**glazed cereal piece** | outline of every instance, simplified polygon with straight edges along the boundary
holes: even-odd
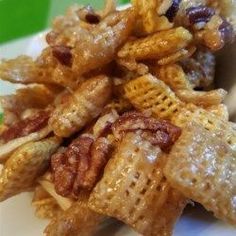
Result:
[[[40,56],[35,60],[28,56],[19,56],[15,59],[5,60],[0,63],[0,79],[8,81],[12,83],[29,84],[35,84],[33,83],[42,84],[55,84],[59,86],[74,88],[77,84],[77,80],[80,78],[72,72],[71,68],[67,65],[62,64],[57,58],[53,56],[53,49],[47,46],[42,52]],[[61,56],[62,59],[65,56]]]
[[[109,15],[95,27],[93,31],[87,36],[85,38],[79,36],[74,48],[71,50],[73,57],[72,69],[77,75],[81,75],[92,70],[99,68],[111,62],[115,57],[119,48],[125,43],[133,30],[134,24],[136,17],[134,11],[130,8],[123,11],[117,11]]]
[[[48,172],[43,176],[38,180],[38,181],[42,188],[55,200],[62,210],[68,210],[71,206],[73,202],[73,200],[72,199],[63,197],[57,194],[56,192],[54,183],[52,183],[52,177],[50,172]]]
[[[51,219],[59,214],[61,214],[62,210],[55,199],[46,192],[43,187],[39,185],[39,186],[36,187],[34,191],[34,195],[32,201],[32,205],[35,209],[35,214],[38,218],[47,219]]]
[[[3,143],[0,147],[0,163],[5,162],[11,153],[15,151],[18,148],[27,143],[40,140],[44,138],[51,133],[51,130],[48,126],[36,132],[30,134],[26,136],[17,138],[10,141],[6,143],[4,141]],[[5,132],[7,130],[6,128]]]
[[[8,81],[12,83],[20,83],[24,84],[35,83],[39,83],[44,81],[41,81],[41,78],[33,78],[32,74],[34,69],[35,69],[35,65],[34,62],[32,58],[28,56],[20,56],[14,59],[6,60],[1,61],[0,66],[0,79],[3,80]]]
[[[68,137],[72,134],[78,131],[95,118],[101,113],[103,108],[109,100],[111,95],[111,82],[109,78],[101,75],[90,79],[85,82],[72,94],[67,98],[65,102],[58,105],[52,114],[49,120],[49,126],[51,127],[55,134],[61,137]]]
[[[216,89],[218,90],[204,91],[184,90],[177,90],[176,93],[180,100],[186,103],[191,103],[197,105],[197,106],[206,107],[217,105],[220,105],[226,97],[227,93],[224,89]]]
[[[162,81],[158,79],[150,74],[146,75],[138,78],[131,81],[124,85],[125,95],[133,106],[137,109],[143,111],[147,112],[151,112],[155,117],[165,119],[169,119],[176,114],[180,110],[182,103],[176,96],[172,90]]]
[[[85,236],[89,236],[93,235],[94,231],[96,231],[98,225],[104,220],[103,216],[94,212],[88,208],[88,203],[89,193],[81,192],[79,197],[77,201],[67,210],[63,212],[51,221],[50,223],[45,230],[45,235],[48,236],[56,236],[60,235],[67,236],[79,236],[77,235]]]
[[[214,133],[214,135],[220,138],[228,143],[233,150],[236,150],[236,130],[233,128],[231,123],[224,120],[210,112],[206,110],[196,106],[192,104],[188,104],[180,110],[180,111],[177,115],[172,117],[172,123],[182,128],[184,128],[186,124],[192,121],[198,124],[203,126],[205,129],[210,131]]]
[[[35,142],[31,142],[21,147],[14,152],[10,157],[5,164],[0,177],[0,201],[3,201],[17,194],[25,191],[29,191],[34,185],[37,178],[41,176],[47,168],[49,164],[49,159],[51,155],[55,152],[58,147],[60,143],[60,139],[54,137]]]
[[[4,124],[12,125],[12,122],[7,122],[7,120],[12,120],[5,116],[10,113],[14,115],[17,119],[18,122],[21,117],[22,116],[26,117],[25,116],[26,111],[30,109],[31,110],[43,109],[47,107],[48,105],[52,103],[59,91],[56,89],[51,87],[47,87],[43,85],[33,85],[29,86],[25,86],[27,87],[17,89],[15,93],[10,95],[0,96],[0,103],[4,113]]]
[[[221,105],[210,106],[212,107],[207,108],[207,110],[216,116],[223,120],[228,121],[229,121],[229,112],[227,106],[223,104],[219,104]]]
[[[187,78],[185,73],[180,65],[176,64],[170,64],[162,66],[157,66],[152,68],[152,73],[158,78],[167,84],[173,91],[182,90],[191,90],[192,88],[192,86]]]
[[[156,33],[147,37],[129,41],[122,47],[118,53],[118,57],[125,58],[125,57],[132,58],[137,60],[154,59],[160,59],[164,57],[168,56],[184,48],[189,45],[192,40],[192,36],[190,32],[182,27],[172,29]]]
[[[158,65],[167,65],[169,64],[178,62],[182,60],[190,58],[194,53],[196,51],[196,47],[192,46],[192,47],[182,49],[168,56],[163,58],[158,61]]]
[[[166,16],[164,16],[164,12],[165,14],[169,7],[170,8],[172,3],[170,1],[154,0],[145,0],[141,1],[137,0],[132,0],[132,3],[135,10],[139,16],[139,20],[136,31],[140,35],[144,35],[152,33],[158,31],[165,30],[169,29],[173,27],[173,24],[169,22]]]
[[[165,157],[162,156],[162,152],[158,146],[154,146],[144,139],[137,133],[127,133],[119,144],[112,159],[108,163],[105,169],[104,174],[101,180],[96,186],[91,194],[89,201],[89,207],[96,212],[110,216],[118,219],[129,225],[138,232],[144,235],[155,236],[160,235],[171,235],[174,225],[181,214],[187,200],[180,194],[171,188],[163,175],[163,167],[165,163]]]
[[[213,133],[206,130],[201,126],[195,123],[191,123],[184,129],[182,135],[174,146],[170,154],[164,173],[171,185],[187,197],[202,204],[206,209],[213,212],[216,217],[232,224],[236,224],[236,207],[235,203],[236,189],[236,183],[235,179],[236,169],[236,158],[235,154],[227,143],[216,137]]]

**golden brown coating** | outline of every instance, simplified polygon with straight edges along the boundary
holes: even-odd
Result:
[[[172,189],[164,178],[162,170],[165,163],[165,158],[158,146],[154,146],[144,139],[137,133],[127,133],[119,144],[112,158],[108,163],[106,167],[101,181],[97,184],[92,193],[89,200],[89,207],[93,210],[99,213],[114,217],[124,222],[132,227],[141,234],[150,236],[165,235],[171,235],[172,230],[186,203],[186,199]],[[161,214],[165,210],[165,214]]]
[[[185,48],[178,51],[168,56],[163,58],[158,61],[158,65],[166,65],[178,62],[183,60],[186,59],[190,58],[194,53],[196,51],[196,47],[195,46],[189,47],[190,48]]]
[[[144,35],[158,31],[163,30],[169,29],[173,27],[173,24],[169,22],[166,16],[164,16],[164,15],[170,6],[171,6],[172,2],[168,0],[141,0],[143,1],[137,0],[132,0],[132,3],[135,10],[139,16],[136,28],[136,33],[140,35]]]
[[[215,90],[208,91],[204,91],[184,90],[177,90],[176,93],[180,100],[186,103],[191,103],[197,105],[197,106],[206,107],[218,105],[220,105],[226,97],[227,93],[224,89],[217,89]]]
[[[32,133],[37,132],[40,130],[41,130],[47,126],[50,114],[50,112],[45,110],[43,110],[36,112],[36,113],[29,117],[14,123],[8,128],[0,135],[0,139],[4,141],[4,143],[6,143],[17,138],[24,137]]]
[[[38,181],[39,183],[46,192],[55,200],[62,210],[67,210],[71,207],[73,202],[72,199],[66,198],[61,196],[57,194],[55,190],[55,186],[52,182],[51,172],[46,172],[44,176],[41,177]]]
[[[59,86],[74,88],[77,82],[80,78],[76,74],[72,73],[72,71],[70,67],[62,64],[53,56],[52,52],[52,48],[48,47],[42,51],[40,56],[34,61],[31,57],[25,56],[20,56],[14,59],[8,60],[3,61],[0,65],[0,79],[8,81],[12,83],[29,84],[35,83],[42,84],[55,84]]]
[[[52,114],[49,121],[49,126],[51,127],[55,134],[61,137],[68,137],[72,134],[78,131],[95,118],[101,113],[103,108],[109,100],[111,95],[111,80],[107,77],[102,75],[90,79],[86,81],[72,94],[63,102],[59,105],[56,108]]]
[[[59,214],[61,214],[62,210],[55,199],[46,192],[43,187],[39,185],[39,186],[36,187],[34,191],[34,195],[32,201],[32,205],[35,209],[35,214],[38,218],[47,219],[51,219]]]
[[[182,27],[171,29],[166,31],[162,31],[146,37],[134,40],[129,41],[122,47],[118,53],[118,56],[122,58],[128,57],[129,58],[133,58],[137,60],[152,59],[160,59],[164,57],[168,56],[188,46],[192,39],[192,36],[190,32]]]
[[[157,66],[152,68],[152,73],[158,78],[167,84],[173,91],[180,90],[191,90],[192,88],[192,86],[189,81],[181,66],[177,64],[169,64],[167,65],[161,66]]]
[[[92,236],[97,227],[100,222],[103,221],[104,217],[94,212],[88,208],[88,203],[89,193],[81,193],[78,200],[67,210],[63,212],[51,221],[50,223],[45,230],[45,235],[48,236],[79,236],[77,235],[84,236]]]
[[[10,197],[22,192],[27,191],[34,186],[36,179],[42,175],[49,165],[49,161],[51,154],[55,152],[58,147],[60,143],[59,139],[55,137],[40,141],[28,143],[16,150],[10,157],[5,164],[0,177],[0,201],[3,201]]]
[[[120,115],[121,114],[128,111],[132,109],[133,107],[129,101],[126,98],[122,97],[118,97],[120,98],[116,98],[111,101],[105,108],[105,110],[109,110],[107,111],[113,110],[117,111]]]
[[[214,212],[215,216],[232,224],[236,224],[236,175],[236,158],[235,154],[227,143],[218,138],[212,132],[206,131],[202,126],[192,123],[183,129],[182,135],[173,148],[170,154],[164,173],[171,185],[187,197],[202,204],[207,209]]]
[[[32,72],[35,66],[34,62],[32,58],[28,56],[20,56],[14,59],[2,61],[0,65],[0,76],[1,80],[5,80],[14,83],[21,83],[26,84],[31,83],[42,82],[37,77],[35,78],[34,79],[32,75],[31,77],[31,70]]]
[[[9,113],[13,114],[16,118],[17,122],[21,117],[23,114],[24,116],[25,111],[29,109],[33,110],[39,109],[43,109],[53,102],[54,98],[58,93],[60,91],[55,88],[49,87],[47,87],[43,85],[32,85],[23,88],[17,89],[17,91],[12,95],[0,96],[0,101],[4,114],[4,124],[12,124],[11,119],[8,119]]]
[[[182,103],[176,96],[172,90],[162,81],[158,79],[150,74],[134,79],[124,85],[125,95],[136,109],[147,112],[151,112],[156,118],[169,119],[173,116],[180,110]]]
[[[73,58],[73,62],[72,69],[78,76],[84,73],[94,69],[99,68],[112,61],[116,55],[118,48],[124,44],[128,37],[131,33],[134,25],[135,19],[135,12],[131,9],[124,11],[118,11],[113,13],[109,15],[93,30],[91,34],[84,39],[83,37],[77,39],[75,46],[72,50]]]
[[[51,133],[51,129],[48,127],[46,127],[41,130],[30,134],[24,137],[17,138],[12,140],[7,143],[0,146],[0,163],[4,162],[9,156],[11,153],[21,146],[27,143],[40,140],[44,138],[50,134]]]

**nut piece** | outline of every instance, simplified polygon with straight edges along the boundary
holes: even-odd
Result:
[[[102,169],[106,163],[109,156],[110,145],[107,139],[103,137],[98,138],[95,142],[92,136],[87,134],[88,135],[83,135],[73,141],[68,148],[58,152],[52,156],[51,161],[53,176],[56,192],[62,196],[67,197],[72,197],[77,199],[82,189],[91,190],[98,180]]]

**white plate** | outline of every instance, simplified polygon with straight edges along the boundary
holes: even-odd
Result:
[[[0,236],[38,236],[43,235],[43,230],[48,222],[44,220],[37,219],[34,215],[33,209],[31,206],[31,194],[25,193],[9,199],[0,204]],[[236,236],[236,229],[224,223],[217,220],[210,214],[200,207],[199,206],[194,208],[189,207],[179,221],[175,229],[174,236]],[[0,56],[6,58],[14,57],[21,54],[25,54],[35,56],[39,54],[41,50],[45,46],[44,37],[44,33],[40,33],[40,34],[10,43],[0,47]],[[113,223],[113,224],[105,227],[97,236],[136,236],[137,234],[121,224]],[[11,93],[14,89],[6,83],[0,83],[0,95]]]

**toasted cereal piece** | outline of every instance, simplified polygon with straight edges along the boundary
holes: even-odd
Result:
[[[143,38],[129,41],[122,47],[118,53],[118,56],[122,58],[126,57],[133,58],[137,60],[154,59],[160,59],[168,56],[188,46],[192,39],[192,35],[189,31],[182,27],[176,28],[160,32],[154,34]]]
[[[36,142],[31,142],[21,147],[14,152],[10,157],[5,164],[0,177],[0,201],[3,201],[15,195],[24,191],[27,191],[34,186],[36,180],[47,168],[49,164],[49,159],[52,153],[54,153],[58,147],[60,143],[59,139],[55,137]]]
[[[212,113],[204,109],[197,107],[196,106],[192,104],[188,104],[180,110],[180,111],[177,115],[172,117],[172,123],[180,127],[184,127],[187,123],[192,121],[198,123],[196,124],[202,125],[205,129],[210,131],[212,132],[219,138],[226,141],[231,147],[234,150],[236,150],[236,131],[232,126],[230,122],[226,122],[226,121],[216,116]]]
[[[192,56],[196,50],[196,47],[191,47],[188,49],[182,49],[171,55],[163,58],[158,61],[158,64],[161,65],[165,65],[178,62],[179,61],[186,59]]]
[[[158,7],[162,4],[163,1],[157,0],[145,0],[141,1],[137,0],[132,0],[132,3],[139,16],[141,17],[141,21],[138,30],[138,34],[144,35],[152,33],[158,31],[165,30],[169,29],[173,27],[173,24],[168,21],[167,17],[163,15],[161,11],[159,15],[159,11]],[[168,2],[167,4],[166,11],[171,6],[171,2],[170,1],[166,1],[164,2]]]
[[[175,95],[172,91],[163,81],[159,80],[155,77],[150,74],[146,75],[138,78],[131,81],[124,85],[125,95],[136,109],[143,111],[147,111],[152,113],[155,117],[165,119],[170,119],[180,110],[182,103]]]
[[[216,105],[220,105],[226,97],[227,93],[224,89],[216,89],[218,90],[204,91],[185,90],[177,90],[176,93],[180,100],[186,103],[190,103],[194,104],[198,106],[207,107]]]
[[[51,133],[51,130],[48,126],[44,128],[37,132],[32,133],[27,136],[23,137],[20,137],[12,140],[7,143],[4,143],[4,144],[0,146],[0,163],[5,162],[11,153],[21,146],[30,142],[36,141],[40,140],[44,138],[50,133]]]
[[[103,216],[94,212],[88,208],[88,203],[89,193],[87,193],[81,192],[78,200],[67,210],[63,212],[51,221],[50,223],[45,230],[45,235],[48,236],[57,236],[61,235],[66,236],[79,236],[77,235],[86,236],[91,236],[96,230],[96,229],[100,222],[102,222],[104,218]]]
[[[4,124],[0,124],[0,136],[5,130],[9,129],[7,128],[9,127]]]
[[[45,219],[46,218],[50,219],[54,217],[55,217],[62,212],[61,208],[60,207],[57,203],[55,199],[48,194],[43,188],[42,186],[37,186],[34,191],[34,195],[32,201],[32,206],[35,207],[35,215],[39,218]]]
[[[153,68],[152,69],[153,74],[157,76],[156,77],[165,82],[173,91],[182,90],[191,90],[192,88],[192,87],[183,70],[181,66],[177,64],[168,64],[170,65],[158,66],[157,66]]]
[[[135,13],[132,8],[122,11],[117,11],[109,15],[94,28],[89,34],[89,36],[85,37],[78,36],[75,46],[72,50],[73,58],[72,69],[77,75],[81,75],[92,70],[99,68],[111,62],[115,57],[120,46],[125,43],[132,32],[134,25],[136,17]],[[75,33],[72,31],[72,35]]]
[[[93,210],[99,213],[114,217],[133,227],[136,231],[144,235],[155,236],[160,235],[171,235],[174,225],[181,214],[187,200],[180,194],[171,188],[163,175],[162,170],[166,160],[158,146],[154,146],[139,135],[136,131],[135,133],[127,133],[119,144],[112,159],[108,163],[106,167],[102,178],[92,192],[89,201],[89,207]]]
[[[182,135],[173,147],[166,165],[164,173],[171,185],[187,197],[202,204],[207,210],[214,212],[216,217],[232,224],[236,224],[236,212],[235,197],[236,183],[235,179],[236,167],[236,159],[235,152],[233,152],[228,144],[217,137],[213,133],[206,130],[201,126],[195,123],[191,123],[184,128]]]
[[[72,134],[78,131],[91,121],[101,113],[103,108],[108,101],[111,95],[111,80],[107,77],[102,75],[93,78],[86,81],[72,94],[68,98],[65,102],[61,104],[56,107],[49,120],[49,126],[51,127],[55,134],[61,137],[68,137]]]
[[[26,109],[43,109],[52,103],[59,91],[55,88],[47,87],[43,85],[30,85],[32,86],[28,86],[16,90],[15,94],[12,95],[0,96],[0,101],[4,114],[8,111],[13,112],[16,116],[20,116]],[[5,119],[4,117],[4,121],[5,123]]]
[[[136,62],[135,59],[131,58],[119,58],[115,61],[119,64],[118,65],[125,67],[128,70],[132,72],[136,72],[139,75],[143,75],[148,73],[149,72],[149,68],[145,64]]]
[[[35,216],[42,219],[51,219],[62,213],[62,211],[61,209],[58,205],[56,201],[51,197],[46,198],[41,200],[35,201],[32,202],[32,205],[35,209]]]
[[[8,81],[13,83],[28,84],[32,84],[36,83],[41,84],[55,84],[59,86],[69,87],[73,88],[77,83],[79,77],[72,73],[71,68],[60,63],[58,61],[52,54],[52,48],[48,47],[48,48],[44,49],[41,55],[34,61],[31,57],[25,56],[20,56],[14,59],[5,60],[0,63],[0,79]]]
[[[228,121],[229,121],[229,114],[227,106],[223,104],[219,104],[221,105],[210,106],[212,107],[207,108],[207,112],[208,111],[212,113],[216,116],[223,120]]]
[[[41,82],[41,81],[37,80],[40,78],[32,78],[31,73],[35,67],[35,66],[34,62],[32,58],[28,56],[20,56],[16,58],[9,60],[5,60],[1,61],[0,66],[0,79],[3,80],[8,81],[12,83],[21,83],[25,84]]]

